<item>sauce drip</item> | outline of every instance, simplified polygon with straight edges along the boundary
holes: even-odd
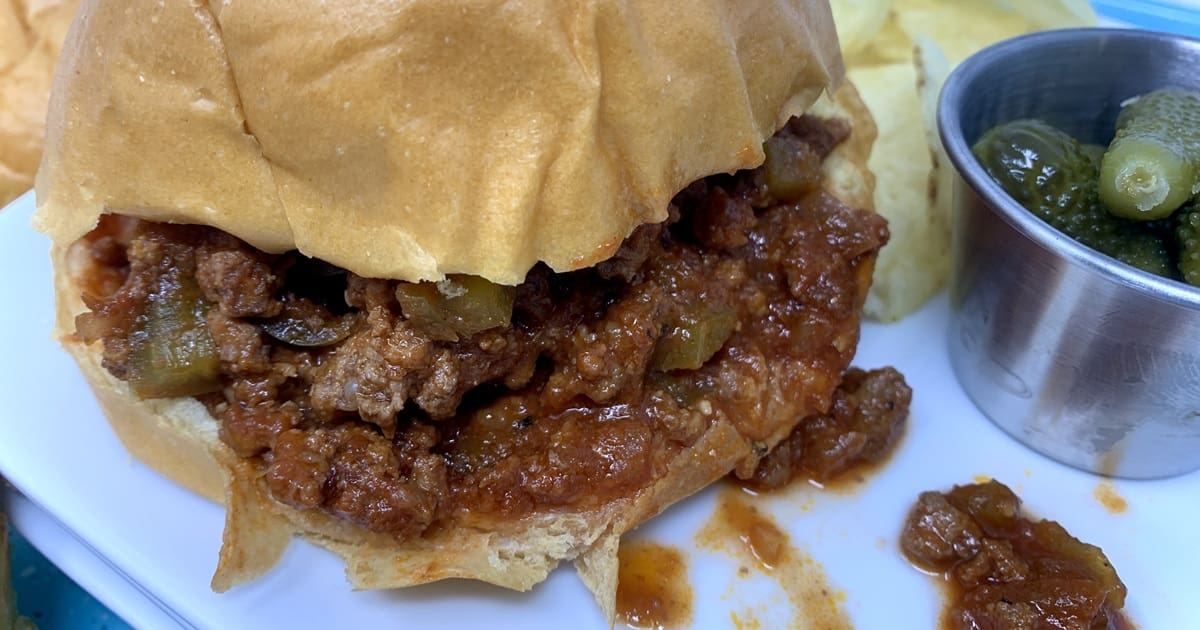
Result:
[[[682,553],[674,548],[644,541],[635,541],[621,544],[618,553],[619,565],[616,601],[618,618],[632,628],[664,629],[690,624],[692,617],[692,592],[687,577],[686,561]]]
[[[752,504],[748,494],[739,488],[729,487],[719,492],[717,508],[696,539],[704,548],[725,551],[744,564],[738,570],[738,577],[749,577],[752,568],[773,579],[785,593],[793,610],[793,619],[787,626],[803,628],[849,629],[853,627],[841,606],[843,595],[829,585],[820,564],[791,544],[790,537],[769,517]],[[752,617],[752,610],[730,616],[738,628],[756,628],[765,625]]]
[[[1110,514],[1124,514],[1128,509],[1128,504],[1124,498],[1119,494],[1114,484],[1109,481],[1105,481],[1098,484],[1093,491],[1094,498],[1101,503]]]

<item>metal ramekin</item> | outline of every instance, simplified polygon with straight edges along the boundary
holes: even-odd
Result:
[[[1169,476],[1200,468],[1200,289],[1131,268],[1072,240],[1026,211],[991,180],[969,151],[972,144],[991,126],[1019,118],[1042,118],[1085,142],[1108,143],[1122,101],[1166,85],[1200,91],[1200,41],[1159,33],[1114,29],[1072,29],[1031,34],[991,46],[963,62],[948,79],[939,102],[938,123],[943,143],[956,170],[949,349],[953,367],[963,388],[989,418],[1019,441],[1056,460],[1089,471],[1118,477],[1149,478]]]

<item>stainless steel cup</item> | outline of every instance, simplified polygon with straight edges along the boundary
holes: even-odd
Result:
[[[962,387],[991,420],[1024,444],[1066,464],[1105,475],[1133,478],[1164,477],[1200,468],[1200,289],[1131,268],[1072,240],[1027,212],[994,183],[970,153],[970,146],[990,127],[1019,118],[1041,118],[1086,142],[1108,144],[1121,103],[1131,97],[1169,85],[1200,91],[1200,41],[1164,34],[1118,29],[1074,29],[1038,33],[1002,42],[969,58],[952,73],[941,95],[937,120],[942,140],[956,169],[951,300],[953,312],[948,341],[952,364]]]

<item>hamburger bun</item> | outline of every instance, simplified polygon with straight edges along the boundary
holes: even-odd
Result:
[[[129,0],[84,2],[62,60],[47,128],[47,147],[38,182],[39,222],[56,242],[72,242],[94,227],[100,214],[114,207],[137,217],[216,226],[269,253],[295,249],[366,277],[419,281],[459,272],[514,286],[539,259],[557,271],[587,267],[611,256],[636,225],[663,221],[672,195],[700,177],[760,165],[763,142],[791,116],[803,113],[843,72],[828,4],[812,0],[696,0],[687,6],[644,0],[563,3],[546,0],[506,3],[500,16],[473,0],[405,2],[399,5],[358,3],[332,17],[320,1],[193,4],[172,0],[150,7]],[[312,42],[339,43],[314,49]]]
[[[653,2],[599,2],[568,10],[557,3],[517,3],[526,10],[499,25],[465,10],[456,27],[497,54],[470,60],[481,67],[459,86],[418,83],[437,74],[428,67],[403,78],[435,96],[414,100],[413,120],[462,138],[497,139],[507,132],[531,137],[539,147],[530,162],[502,159],[513,147],[432,143],[408,163],[401,156],[421,144],[405,134],[417,133],[378,108],[403,102],[403,92],[380,93],[378,71],[387,63],[424,61],[447,74],[464,70],[468,54],[440,41],[449,27],[443,2],[417,1],[388,19],[365,6],[325,25],[304,17],[305,36],[267,41],[255,55],[240,47],[260,40],[274,16],[315,11],[316,3],[289,4],[262,15],[194,13],[185,3],[167,0],[154,21],[122,19],[124,2],[86,2],[68,42],[51,109],[47,148],[38,183],[39,226],[53,238],[58,337],[76,359],[118,436],[134,456],[186,488],[228,506],[223,545],[212,586],[219,592],[260,575],[276,564],[294,534],[328,548],[345,560],[347,578],[355,588],[393,588],[458,577],[525,591],[564,560],[572,561],[610,620],[614,615],[618,537],[680,499],[762,456],[727,422],[714,422],[698,441],[675,457],[653,485],[589,511],[545,510],[514,520],[490,519],[401,541],[313,511],[299,511],[272,499],[260,470],[237,456],[218,438],[218,423],[196,398],[143,399],[103,367],[101,343],[85,343],[75,333],[75,317],[88,310],[80,296],[92,261],[78,241],[105,212],[219,227],[268,252],[295,249],[364,275],[414,281],[463,271],[503,282],[517,282],[538,259],[559,270],[585,266],[609,256],[636,225],[664,219],[671,196],[695,178],[761,164],[763,142],[791,115],[805,110],[850,122],[854,132],[823,161],[824,188],[852,207],[870,209],[874,182],[865,165],[876,130],[852,85],[816,102],[819,93],[839,81],[841,69],[826,3],[706,0],[676,23]],[[302,43],[315,38],[344,41],[344,29],[381,21],[391,25],[360,43],[383,58],[334,47],[320,65],[357,68],[355,72],[316,73]],[[780,417],[766,443],[775,444],[791,431],[796,417]],[[860,308],[871,277],[873,254],[858,268]],[[509,108],[514,83],[540,92]],[[438,204],[421,206],[419,219],[407,207],[443,188]],[[519,129],[513,119],[519,109],[546,128]],[[354,94],[344,114],[328,102],[336,94]],[[271,91],[295,92],[296,100],[283,104]],[[326,150],[335,137],[346,144],[346,154]],[[153,27],[160,45],[139,47]],[[583,53],[604,72],[588,76]],[[377,137],[370,121],[390,120]],[[697,40],[678,47],[682,33],[693,33]],[[585,100],[595,105],[581,116],[576,111]],[[278,77],[255,76],[273,66]],[[463,179],[448,183],[447,170]],[[465,185],[477,181],[486,194]]]

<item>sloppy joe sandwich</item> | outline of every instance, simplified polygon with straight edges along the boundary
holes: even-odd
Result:
[[[409,1],[158,3],[85,1],[67,40],[51,102],[45,153],[38,179],[38,226],[54,240],[59,336],[77,360],[124,445],[142,462],[228,508],[224,543],[212,587],[221,591],[269,570],[295,534],[341,555],[354,588],[390,588],[458,576],[526,590],[562,561],[573,561],[611,619],[619,535],[732,470],[747,475],[805,417],[826,411],[856,348],[861,307],[887,226],[870,209],[872,180],[864,165],[875,130],[843,73],[827,2],[792,0]]]

